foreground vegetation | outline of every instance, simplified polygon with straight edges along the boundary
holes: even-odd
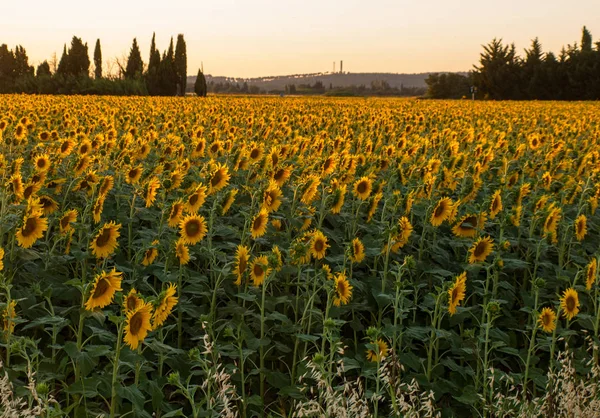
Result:
[[[600,109],[597,104],[440,102],[391,99],[225,98],[194,99],[93,97],[5,96],[0,101],[0,308],[2,315],[0,392],[7,408],[39,408],[31,416],[258,416],[265,413],[271,416],[501,416],[507,409],[525,416],[532,411],[573,410],[572,401],[592,416],[597,412],[598,351],[600,323],[598,200],[600,196]],[[11,391],[25,403],[8,402]]]

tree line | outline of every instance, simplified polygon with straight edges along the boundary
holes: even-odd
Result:
[[[100,38],[96,41],[93,53],[93,71],[89,55],[88,44],[83,42],[81,38],[74,35],[68,48],[65,43],[60,60],[45,60],[34,69],[23,46],[18,45],[12,50],[5,44],[0,45],[0,93],[61,94],[137,95],[145,95],[168,96],[185,95],[187,80],[187,55],[186,44],[183,34],[178,34],[175,46],[172,37],[168,49],[161,54],[156,45],[154,33],[153,35],[147,65],[144,61],[136,38],[134,38],[127,59],[122,61],[116,60],[118,70],[117,74],[103,75],[103,64]],[[199,68],[195,91],[200,96],[206,96],[207,90],[205,77]]]
[[[427,96],[434,98],[458,98],[471,96],[471,88],[476,87],[476,98],[499,100],[600,100],[600,42],[593,43],[591,32],[584,25],[580,44],[575,43],[562,48],[558,56],[551,52],[544,52],[541,44],[538,38],[533,39],[529,48],[524,50],[525,56],[519,56],[514,44],[506,45],[499,39],[494,39],[484,47],[480,55],[479,65],[475,65],[472,71],[466,76],[454,73],[430,75],[426,81],[428,88]]]

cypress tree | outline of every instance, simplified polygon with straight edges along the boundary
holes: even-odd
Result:
[[[199,69],[198,72],[194,86],[194,91],[198,97],[206,97],[207,95],[207,85],[205,77],[201,69]]]
[[[159,81],[159,92],[158,94],[166,96],[173,96],[177,94],[177,75],[175,67],[174,51],[173,44],[173,39],[171,38],[169,49],[164,53],[160,63],[158,75]]]
[[[126,79],[137,79],[141,77],[143,72],[143,63],[139,47],[136,38],[134,38],[128,59],[124,75]]]
[[[63,76],[68,74],[69,60],[68,52],[66,48],[66,43],[63,48],[63,52],[57,68],[56,73],[58,75],[63,75]]]
[[[68,63],[67,70],[68,73],[77,77],[89,77],[89,72],[90,62],[88,52],[88,46],[82,42],[81,38],[73,36],[71,44],[71,47],[68,52]]]
[[[187,58],[186,45],[183,34],[178,34],[177,41],[175,51],[175,68],[177,76],[178,82],[178,92],[180,96],[185,96],[185,92],[187,83]]]
[[[155,33],[153,33],[152,42],[151,42],[149,58],[148,66],[146,74],[146,83],[149,95],[156,95],[160,94],[159,70],[161,62],[161,58],[160,53],[156,47],[155,38]]]
[[[101,79],[102,77],[102,55],[100,41],[98,38],[95,45],[94,54],[95,76],[96,79]]]

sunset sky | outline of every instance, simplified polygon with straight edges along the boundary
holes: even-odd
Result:
[[[59,59],[64,44],[75,34],[88,43],[91,60],[96,39],[101,40],[105,72],[114,58],[127,56],[133,38],[137,37],[146,64],[152,32],[156,32],[157,44],[161,52],[167,48],[170,37],[183,32],[187,43],[188,74],[195,75],[202,61],[207,74],[245,77],[331,71],[333,62],[344,61],[344,70],[352,72],[385,72],[408,73],[436,71],[469,71],[477,61],[483,45],[496,37],[515,43],[520,53],[538,36],[545,50],[557,53],[564,44],[580,42],[582,25],[586,25],[596,40],[600,40],[600,0],[568,2],[561,0],[452,1],[346,0],[342,1],[322,0],[187,1],[119,0],[88,1],[72,0],[51,2],[34,0],[24,3],[15,1],[3,2],[0,20],[0,44],[5,43],[11,48],[20,43],[27,49],[31,64],[36,65],[56,53]]]

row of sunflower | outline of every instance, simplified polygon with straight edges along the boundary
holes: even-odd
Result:
[[[15,383],[24,387],[28,364],[56,402],[48,406],[49,415],[193,416],[213,409],[248,417],[266,412],[293,417],[299,402],[324,401],[308,389],[318,383],[309,372],[317,359],[344,364],[345,375],[323,365],[324,377],[334,387],[349,379],[362,382],[370,414],[385,416],[400,414],[382,376],[391,373],[401,382],[417,381],[423,391],[433,391],[437,409],[448,415],[471,416],[488,403],[505,375],[518,380],[526,392],[539,392],[565,343],[572,347],[583,372],[590,359],[596,362],[600,340],[600,291],[597,284],[599,250],[597,205],[600,198],[600,121],[597,104],[420,102],[408,100],[350,99],[210,98],[206,100],[155,98],[8,96],[0,104],[0,257],[3,361]]]

